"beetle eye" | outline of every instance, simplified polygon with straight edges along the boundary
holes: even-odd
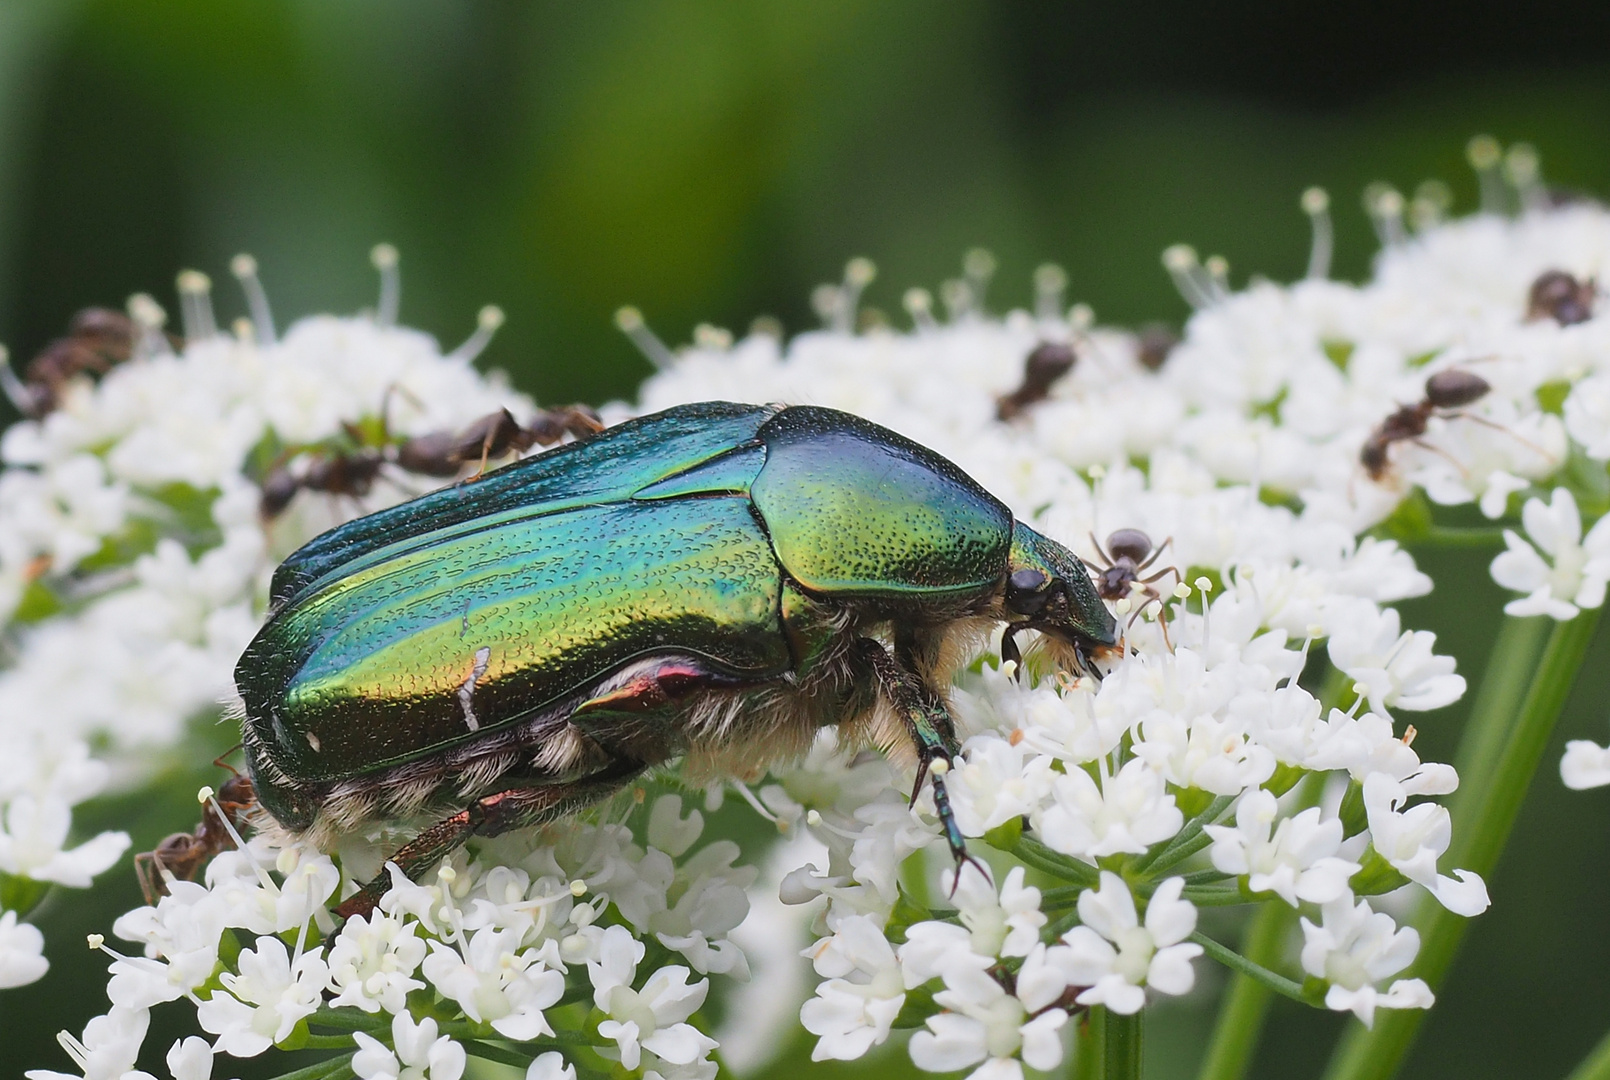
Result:
[[[1046,574],[1036,569],[1021,569],[1009,575],[1006,600],[1009,607],[1021,614],[1031,615],[1037,613],[1044,608],[1052,592],[1045,588],[1049,580]]]

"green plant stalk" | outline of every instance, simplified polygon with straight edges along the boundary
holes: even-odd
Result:
[[[1607,1034],[1569,1075],[1567,1080],[1610,1080],[1610,1034]]]
[[[1456,837],[1465,818],[1465,802],[1485,789],[1490,777],[1485,773],[1495,764],[1519,716],[1521,706],[1549,636],[1551,620],[1537,617],[1519,618],[1511,616],[1503,618],[1489,656],[1453,764],[1460,778],[1460,789],[1448,802],[1456,827]]]
[[[1189,940],[1201,946],[1209,957],[1237,972],[1254,980],[1267,989],[1306,1005],[1315,1005],[1317,1000],[1306,992],[1303,984],[1280,975],[1258,963],[1197,931],[1191,934]]]
[[[1141,1080],[1143,1069],[1143,1048],[1144,1036],[1143,1023],[1144,1009],[1127,1016],[1114,1013],[1104,1007],[1100,1010],[1105,1013],[1103,1038],[1104,1080]]]
[[[1448,864],[1489,877],[1496,865],[1557,720],[1567,700],[1599,619],[1598,608],[1567,622],[1554,624],[1514,724],[1495,707],[1481,718],[1485,724],[1505,724],[1508,738],[1493,737],[1473,725],[1464,737],[1489,747],[1495,761],[1472,760],[1472,772],[1486,779],[1456,804]],[[1425,1010],[1389,1010],[1378,1014],[1373,1031],[1353,1023],[1339,1044],[1326,1073],[1326,1080],[1384,1080],[1396,1073],[1418,1033]],[[1468,919],[1452,914],[1430,897],[1423,897],[1412,921],[1420,929],[1422,945],[1412,973],[1424,979],[1435,990],[1440,987],[1467,929]],[[1509,679],[1503,668],[1518,661],[1511,657],[1500,667],[1490,668],[1487,678]]]
[[[1241,1080],[1249,1068],[1262,1033],[1273,991],[1248,973],[1237,971],[1232,978],[1219,1011],[1209,1045],[1198,1074],[1199,1080]],[[1281,900],[1266,902],[1247,924],[1241,951],[1246,959],[1266,969],[1272,969],[1280,961],[1283,943],[1295,919],[1295,911]]]
[[[1076,1080],[1100,1080],[1104,1054],[1102,1038],[1104,1008],[1094,1007],[1085,1014],[1082,1023],[1076,1017],[1075,1044],[1073,1054],[1072,1077]]]

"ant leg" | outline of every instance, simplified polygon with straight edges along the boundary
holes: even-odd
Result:
[[[1103,568],[1111,568],[1114,564],[1112,558],[1097,539],[1093,531],[1087,534],[1098,557],[1102,560]]]
[[[1445,418],[1451,419],[1456,418],[1469,420],[1504,433],[1538,454],[1552,464],[1557,463],[1558,459],[1542,447],[1519,435],[1507,427],[1494,421],[1478,415],[1462,411],[1445,414]]]
[[[1408,441],[1421,448],[1437,454],[1455,466],[1462,476],[1468,478],[1470,474],[1468,468],[1446,451],[1420,438],[1414,438]]]
[[[1150,567],[1163,553],[1172,543],[1172,537],[1170,536],[1154,549],[1151,555],[1144,560],[1140,565],[1136,567],[1136,571],[1143,571]]]

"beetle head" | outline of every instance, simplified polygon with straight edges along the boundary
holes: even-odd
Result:
[[[1082,671],[1094,671],[1091,660],[1116,649],[1117,634],[1113,617],[1098,597],[1084,564],[1068,549],[1020,523],[1015,523],[1002,599],[1008,626],[1005,650],[1015,651],[1010,635],[1028,628],[1039,632],[1051,642],[1072,649],[1071,665]]]

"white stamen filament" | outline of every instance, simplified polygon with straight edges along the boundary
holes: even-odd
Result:
[[[972,312],[984,314],[987,289],[997,269],[997,261],[993,253],[983,248],[973,248],[964,255],[963,270],[964,278],[971,291]]]
[[[504,323],[505,315],[502,309],[495,305],[486,305],[479,311],[476,330],[461,344],[449,354],[449,358],[466,363],[473,362],[490,343],[496,332]]]
[[[638,349],[643,356],[656,368],[663,371],[673,366],[676,359],[675,354],[647,325],[639,309],[631,306],[624,306],[617,310],[615,317],[616,326]]]
[[[924,288],[910,288],[903,295],[903,306],[912,319],[915,329],[919,331],[935,331],[939,325],[932,313],[932,295]]]
[[[757,814],[775,826],[781,831],[788,831],[788,824],[770,811],[762,804],[747,785],[736,779],[732,779],[730,784]]]
[[[941,284],[940,291],[941,302],[945,305],[947,320],[953,323],[973,314],[977,310],[976,295],[973,288],[967,281],[960,279],[948,279]]]
[[[18,411],[26,416],[34,407],[34,394],[16,374],[9,361],[9,351],[0,344],[0,388]]]
[[[231,261],[229,268],[240,284],[245,297],[258,345],[272,345],[276,339],[276,331],[267,295],[257,273],[257,262],[250,254],[237,254]]]
[[[1547,203],[1547,193],[1541,177],[1539,156],[1535,148],[1529,143],[1515,143],[1506,153],[1503,168],[1505,178],[1516,191],[1522,210],[1529,211],[1543,208]]]
[[[1325,188],[1314,186],[1304,191],[1301,198],[1301,207],[1310,220],[1311,230],[1311,245],[1305,277],[1310,280],[1328,280],[1334,247],[1334,231],[1329,209],[1330,200]]]
[[[864,257],[857,257],[848,261],[845,268],[842,284],[836,288],[831,309],[826,320],[832,330],[838,333],[850,334],[854,332],[860,296],[864,290],[876,277],[876,269],[871,260]]]
[[[149,294],[137,293],[129,297],[126,305],[129,316],[140,327],[140,336],[134,350],[136,356],[171,354],[172,350],[162,329],[167,320],[167,313]]]
[[[219,803],[211,787],[203,787],[198,793],[198,801],[210,806],[218,816],[224,828],[238,849],[252,867],[261,886],[273,894],[278,896],[279,890],[266,870],[250,852],[245,841]]]
[[[178,274],[176,283],[181,305],[181,318],[187,340],[195,341],[207,339],[216,336],[217,328],[210,298],[211,280],[206,274],[193,270],[185,270]]]
[[[1375,183],[1366,187],[1364,195],[1364,206],[1371,219],[1378,239],[1383,247],[1393,247],[1402,244],[1407,237],[1403,222],[1404,200],[1400,192],[1386,183]]]
[[[1481,212],[1486,213],[1501,214],[1507,211],[1507,201],[1503,184],[1499,172],[1503,150],[1498,140],[1489,135],[1477,135],[1467,143],[1466,152],[1467,159],[1478,176]]]
[[[375,319],[378,325],[389,327],[395,325],[400,309],[400,291],[401,287],[399,266],[400,258],[397,248],[389,243],[380,243],[371,250],[371,262],[380,275],[380,288]]]
[[[1162,262],[1182,297],[1194,308],[1199,310],[1212,306],[1214,299],[1211,288],[1211,280],[1199,261],[1197,253],[1194,248],[1186,244],[1174,244],[1162,253]]]
[[[1036,300],[1035,310],[1037,318],[1044,322],[1056,321],[1061,314],[1064,295],[1068,281],[1065,271],[1056,264],[1046,263],[1036,268],[1033,278]]]

